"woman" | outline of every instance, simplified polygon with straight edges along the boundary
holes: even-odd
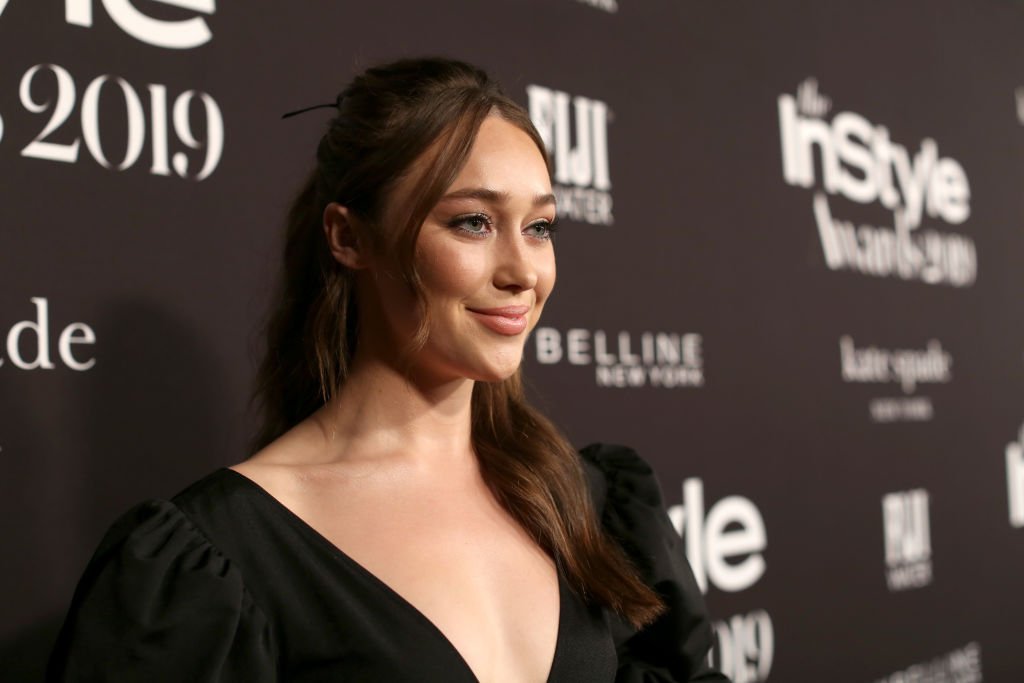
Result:
[[[518,374],[524,345],[553,287],[555,205],[544,146],[525,112],[479,69],[450,59],[405,60],[365,71],[338,97],[337,113],[317,150],[317,165],[290,211],[282,290],[268,328],[268,347],[257,385],[265,417],[251,458],[206,477],[171,500],[142,503],[111,528],[82,579],[50,663],[53,680],[176,681],[654,681],[725,680],[705,665],[711,637],[699,591],[664,511],[652,471],[627,448],[596,444],[577,453],[551,423],[526,403]]]

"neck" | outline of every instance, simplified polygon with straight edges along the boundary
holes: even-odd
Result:
[[[324,457],[329,462],[394,459],[416,466],[449,465],[475,458],[471,444],[471,401],[474,381],[466,378],[442,381],[403,376],[394,366],[372,356],[361,358],[357,354],[346,382],[338,393],[314,414],[325,439]]]

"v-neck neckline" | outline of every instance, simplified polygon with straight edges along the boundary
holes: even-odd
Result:
[[[383,580],[353,558],[259,484],[245,475],[228,467],[224,467],[220,470],[233,476],[269,502],[280,513],[302,532],[311,537],[330,554],[339,560],[350,569],[367,580],[419,622],[440,641],[461,664],[465,671],[475,683],[481,683],[480,679],[459,650],[443,631],[423,612]],[[566,606],[567,591],[562,574],[556,563],[556,577],[558,585],[559,609],[555,646],[546,681],[551,683],[562,650],[564,637],[564,620],[568,613]]]

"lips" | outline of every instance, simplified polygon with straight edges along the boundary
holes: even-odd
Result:
[[[529,311],[529,306],[516,305],[493,308],[481,309],[468,309],[473,316],[486,327],[500,334],[511,336],[519,334],[525,330],[528,322],[525,314]]]
[[[512,305],[508,306],[493,308],[470,308],[471,311],[488,315],[494,315],[510,317],[516,317],[521,316],[528,312],[530,307],[525,305]]]

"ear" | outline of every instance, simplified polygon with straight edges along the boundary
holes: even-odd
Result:
[[[355,218],[346,206],[333,202],[327,205],[323,214],[323,226],[328,246],[335,260],[351,269],[363,269],[369,265],[368,253],[364,242],[359,239]]]

